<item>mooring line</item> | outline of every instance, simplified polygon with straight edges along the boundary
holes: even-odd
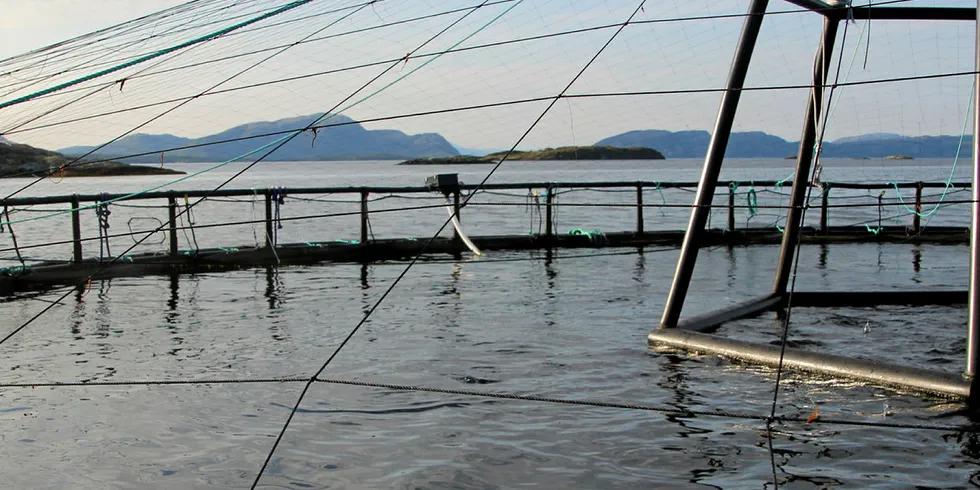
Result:
[[[795,423],[812,426],[823,425],[836,425],[883,428],[925,430],[956,433],[977,433],[977,429],[962,426],[889,422],[828,418],[822,417],[812,420],[807,417],[780,415],[771,418],[767,415],[718,409],[713,410],[688,408],[665,405],[655,405],[588,399],[551,397],[540,395],[446,388],[358,380],[317,377],[314,382],[328,384],[352,386],[400,391],[420,392],[555,404],[655,412],[672,416],[726,418],[758,421],[764,423]],[[195,380],[160,380],[35,382],[0,383],[0,389],[74,388],[85,387],[123,387],[242,384],[295,383],[309,383],[310,377],[266,377],[262,378],[215,378]]]

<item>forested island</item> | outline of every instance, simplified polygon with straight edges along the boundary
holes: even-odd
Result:
[[[113,161],[87,162],[83,161],[73,163],[74,159],[63,154],[22,144],[0,141],[0,178],[57,176],[72,177],[150,175],[185,174],[183,172],[165,168],[139,165],[131,165]]]
[[[539,161],[578,160],[662,160],[666,158],[659,152],[651,148],[641,147],[620,148],[609,146],[571,146],[569,147],[550,148],[536,151],[514,151],[510,153],[509,160]],[[482,164],[495,163],[501,160],[508,152],[495,152],[484,156],[462,155],[446,157],[418,158],[401,162],[399,165],[443,165]]]

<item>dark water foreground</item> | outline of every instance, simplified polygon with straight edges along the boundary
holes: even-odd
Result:
[[[648,351],[645,337],[660,317],[677,251],[649,248],[495,253],[458,262],[446,258],[418,264],[324,373],[332,378],[767,414],[775,377],[771,370],[733,365],[721,359]],[[261,481],[268,488],[763,488],[772,479],[764,425],[753,420],[667,416],[659,413],[321,384],[315,384]],[[1,347],[0,382],[193,379],[310,376],[404,267],[401,262],[364,266],[343,264],[177,276],[113,279],[68,299]],[[270,383],[193,386],[26,388],[2,389],[2,472],[10,488],[240,488],[249,486],[303,385]],[[908,488],[966,488],[980,468],[980,440],[952,432],[813,424],[778,425],[774,439],[781,488]],[[800,346],[954,371],[963,370],[965,309],[888,307],[879,309],[796,310],[790,335]],[[798,285],[801,289],[962,288],[966,283],[967,247],[892,245],[804,246]],[[777,413],[804,417],[819,406],[823,418],[923,424],[968,425],[959,405],[888,390],[791,376],[782,383]],[[704,250],[686,315],[742,300],[769,288],[776,247]],[[54,293],[2,303],[4,329],[13,329],[57,297]],[[777,340],[779,324],[769,315],[724,327],[722,334],[763,341]]]

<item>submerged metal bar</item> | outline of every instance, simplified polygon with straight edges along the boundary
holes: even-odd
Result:
[[[769,0],[752,0],[734,55],[726,88],[722,98],[711,141],[709,145],[690,218],[674,277],[660,324],[660,328],[671,328],[677,325],[690,283],[700,246],[699,241],[709,215],[719,174],[721,169],[742,89]]]
[[[783,297],[771,294],[756,298],[733,305],[727,308],[690,318],[678,323],[677,328],[691,331],[706,332],[712,331],[722,324],[732,321],[753,316],[777,307],[783,302]]]
[[[837,377],[864,381],[882,385],[960,398],[968,398],[971,384],[959,374],[938,372],[899,365],[808,351],[787,347],[783,356],[782,365],[784,369],[797,370]],[[741,341],[680,329],[658,329],[647,335],[650,346],[666,347],[725,357],[736,360],[775,367],[780,363],[780,346]]]
[[[806,210],[806,199],[810,189],[809,178],[814,152],[818,123],[820,119],[824,90],[831,62],[839,21],[825,16],[822,39],[815,56],[812,75],[812,85],[806,109],[802,135],[798,152],[798,157],[788,213],[786,217],[782,243],[773,285],[773,294],[785,294],[792,270],[793,260],[799,238],[799,232]]]
[[[980,262],[980,137],[975,136],[973,140],[973,165],[971,197],[972,201],[971,206],[972,213],[970,231],[970,268],[968,314],[967,360],[966,374],[973,377],[980,368],[980,316]],[[974,135],[980,135],[980,73],[974,79]],[[980,69],[980,17],[975,17],[976,23],[975,67]],[[980,0],[977,0],[978,7],[976,11],[980,12]]]

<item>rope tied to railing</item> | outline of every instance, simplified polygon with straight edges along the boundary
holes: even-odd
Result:
[[[190,240],[193,244],[195,253],[199,252],[199,248],[194,227],[195,223],[192,207],[189,202],[189,196],[185,194],[184,196],[184,200],[187,218],[188,226],[191,235]],[[185,239],[187,239],[187,229],[184,230]]]
[[[277,186],[271,189],[271,197],[274,209],[273,220],[274,225],[273,230],[273,243],[278,244],[278,230],[283,228],[281,217],[281,206],[285,204],[286,191],[284,187]]]
[[[537,212],[538,224],[538,229],[537,234],[540,235],[543,221],[541,210],[540,196],[536,189],[529,188],[528,193],[525,198],[525,213],[529,214],[529,235],[534,235],[534,216]]]
[[[99,241],[100,247],[99,260],[101,261],[107,256],[111,257],[111,253],[109,241],[109,231],[110,226],[109,219],[112,213],[109,207],[109,194],[106,192],[101,192],[99,201],[94,208],[98,222]]]
[[[26,269],[26,265],[19,248],[16,236],[11,223],[10,215],[10,211],[7,205],[4,204],[2,213],[0,214],[7,222],[6,230],[10,233],[14,248],[17,258],[21,265],[17,272],[23,273]],[[0,222],[0,233],[4,232],[4,227],[2,222]]]
[[[662,202],[661,207],[658,207],[658,211],[659,211],[662,217],[666,217],[666,214],[663,209],[663,206],[667,205],[667,202],[661,187],[661,184],[658,180],[655,184],[655,190],[659,193]]]

